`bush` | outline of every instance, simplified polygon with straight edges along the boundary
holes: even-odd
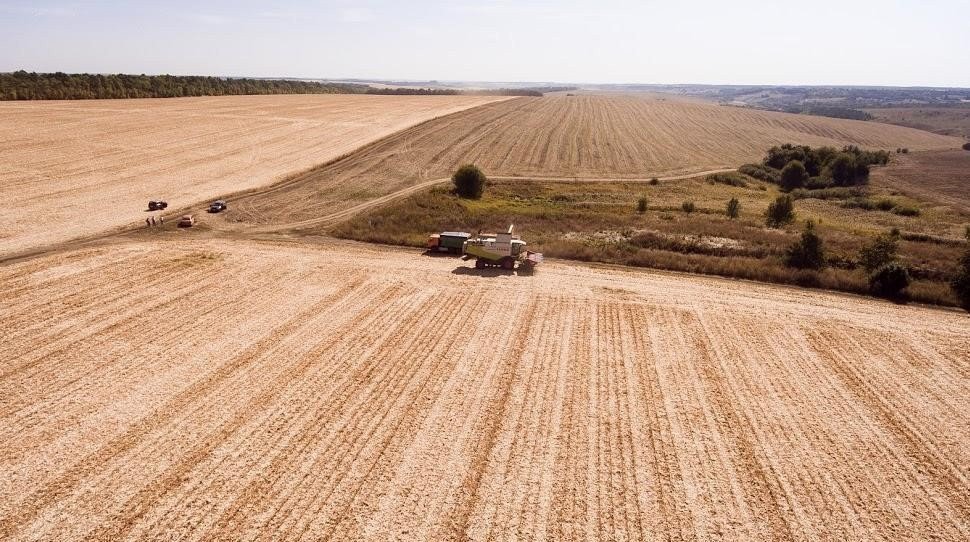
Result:
[[[736,198],[732,198],[727,202],[726,209],[726,213],[729,218],[734,219],[738,218],[740,213],[740,201]]]
[[[641,214],[646,213],[648,206],[648,199],[645,197],[640,197],[637,202],[637,212]]]
[[[775,183],[779,183],[780,174],[778,171],[768,166],[759,164],[745,164],[738,168],[738,172],[753,178],[766,182]]]
[[[959,269],[956,275],[951,282],[950,285],[961,307],[970,312],[970,248],[961,256]],[[970,237],[970,231],[967,236]]]
[[[876,208],[882,211],[888,211],[892,210],[896,207],[896,203],[891,200],[887,199],[881,199],[876,204]]]
[[[788,191],[804,187],[809,178],[809,176],[803,163],[797,160],[794,160],[785,165],[781,172],[779,184],[783,190]]]
[[[854,208],[862,209],[868,211],[875,210],[877,206],[870,199],[866,198],[853,198],[842,202],[840,205],[843,208],[847,208],[851,209]]]
[[[766,224],[770,227],[780,227],[784,225],[792,223],[795,219],[794,207],[791,195],[781,195],[774,202],[770,203],[766,211]]]
[[[902,297],[904,290],[910,285],[911,281],[909,274],[906,268],[897,263],[890,263],[879,268],[870,276],[869,281],[871,291],[876,295],[889,298],[897,298]]]
[[[695,211],[695,205],[693,201],[686,201],[682,203],[682,210],[686,213],[691,213]]]
[[[787,249],[785,261],[787,266],[801,269],[812,269],[817,270],[822,269],[825,265],[825,260],[822,240],[815,231],[814,221],[809,220],[806,224],[805,230],[802,234],[800,240]]]
[[[740,174],[731,172],[732,173],[716,173],[708,175],[706,179],[711,184],[724,184],[732,186],[745,188],[749,185]]]
[[[898,249],[898,241],[897,237],[891,234],[883,234],[878,236],[869,244],[864,247],[860,252],[859,263],[870,273],[893,262],[896,257]]]
[[[484,174],[478,167],[469,164],[461,166],[454,174],[452,178],[455,187],[455,191],[460,197],[474,199],[480,199],[484,191],[487,180]]]
[[[827,189],[833,186],[832,180],[821,177],[812,177],[808,179],[804,187],[809,190],[822,190]]]
[[[649,184],[655,186],[659,184],[659,179],[655,177],[650,179]]]
[[[970,151],[970,142],[969,142],[962,145],[963,150],[965,150]]]
[[[915,216],[919,216],[921,213],[919,209],[911,206],[895,206],[892,210],[896,215],[911,217]]]
[[[855,198],[860,198],[864,195],[864,191],[860,188],[848,187],[834,187],[814,190],[806,189],[795,189],[791,194],[795,200],[808,198],[825,200]]]

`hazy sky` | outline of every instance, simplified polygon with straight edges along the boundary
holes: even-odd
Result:
[[[323,0],[257,1],[61,2],[0,0],[0,72],[13,70],[351,78],[642,83],[832,84],[970,86],[970,0],[804,0],[800,1],[734,0],[467,1],[361,1]]]

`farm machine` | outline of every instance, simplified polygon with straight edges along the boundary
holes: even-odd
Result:
[[[467,240],[464,244],[464,254],[476,257],[475,267],[479,269],[490,267],[499,267],[509,270],[515,269],[517,262],[521,268],[531,269],[544,260],[541,253],[526,250],[526,243],[513,233],[514,225],[510,225],[506,233],[494,234],[480,234]]]

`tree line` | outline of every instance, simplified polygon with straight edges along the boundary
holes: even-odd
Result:
[[[0,100],[65,100],[98,99],[163,98],[203,96],[291,94],[375,94],[398,95],[460,95],[543,96],[542,91],[537,89],[496,89],[469,91],[450,89],[416,88],[377,88],[362,84],[348,83],[330,83],[294,80],[157,75],[37,73],[22,71],[0,74]]]

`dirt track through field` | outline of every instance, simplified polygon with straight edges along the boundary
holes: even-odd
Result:
[[[125,100],[100,100],[0,103],[0,215],[0,256],[85,236],[122,226],[143,223],[149,199],[164,199],[177,207],[272,183],[290,175],[327,162],[372,141],[431,118],[501,99],[492,97],[441,96],[292,95]]]
[[[123,243],[48,255],[0,267],[0,335],[0,539],[291,539],[818,540],[967,539],[970,535],[970,319],[963,313],[897,305],[851,297],[716,279],[550,263],[532,277],[478,272],[459,260],[335,241],[319,246],[285,243],[185,239]]]
[[[692,101],[631,95],[591,96],[519,98],[476,107],[404,130],[359,150],[347,158],[252,194],[234,198],[232,221],[269,226],[313,220],[449,175],[462,163],[475,163],[491,176],[504,177],[591,179],[639,179],[680,177],[715,170],[732,169],[744,163],[759,160],[770,146],[787,142],[816,145],[857,145],[874,148],[946,149],[959,147],[959,139],[883,124],[751,110]]]

